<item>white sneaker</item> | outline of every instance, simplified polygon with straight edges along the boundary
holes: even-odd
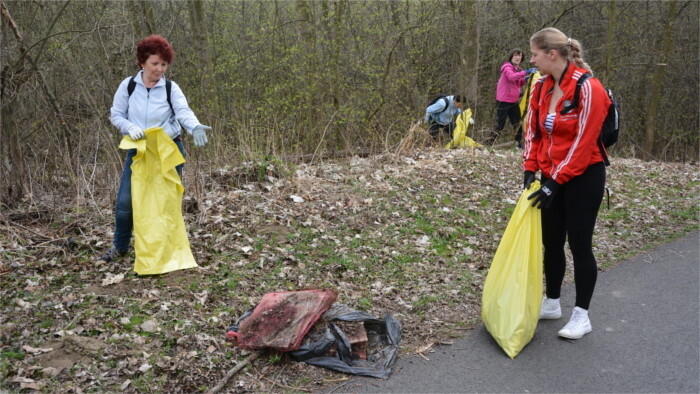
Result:
[[[559,299],[550,299],[545,295],[542,301],[541,306],[540,312],[539,319],[557,319],[561,318],[562,314]]]
[[[588,311],[579,307],[574,307],[571,318],[567,325],[558,332],[559,336],[570,339],[579,339],[593,330],[588,316]]]

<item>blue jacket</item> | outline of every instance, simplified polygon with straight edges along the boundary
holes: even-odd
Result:
[[[148,91],[143,82],[142,77],[143,71],[140,71],[135,78],[136,86],[131,96],[128,95],[127,86],[131,77],[124,79],[120,84],[114,96],[110,120],[113,125],[118,128],[121,134],[128,134],[128,129],[134,125],[142,129],[153,127],[162,127],[171,139],[180,135],[182,125],[191,135],[192,129],[201,124],[188,105],[187,100],[182,91],[176,83],[172,81],[171,100],[175,116],[173,116],[167,100],[165,84],[165,77],[163,77]]]
[[[428,122],[432,121],[446,126],[452,122],[456,115],[460,114],[462,110],[455,107],[455,101],[454,96],[446,96],[449,103],[448,108],[441,113],[437,113],[445,109],[445,102],[442,98],[426,108],[425,121]]]

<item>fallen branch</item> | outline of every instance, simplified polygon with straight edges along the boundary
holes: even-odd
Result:
[[[311,390],[301,388],[297,387],[293,387],[282,384],[274,381],[266,377],[262,378],[266,380],[274,385],[287,389],[294,391],[309,392],[311,392]]]
[[[253,353],[229,371],[219,383],[211,389],[206,392],[206,394],[213,394],[217,393],[223,389],[224,387],[233,376],[242,369],[249,364],[258,357],[261,353]]]

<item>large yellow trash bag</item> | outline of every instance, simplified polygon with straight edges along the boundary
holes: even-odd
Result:
[[[533,73],[527,81],[527,85],[524,86],[523,94],[520,98],[519,103],[519,107],[521,118],[525,122],[525,117],[529,103],[529,98],[533,87],[536,81],[541,78],[541,74],[537,71]]]
[[[119,145],[121,149],[138,149],[133,159],[131,185],[136,260],[133,271],[140,275],[160,274],[182,269],[198,267],[191,251],[181,210],[184,188],[175,167],[185,161],[177,146],[160,127],[145,129],[145,138],[135,141],[128,136],[124,137]]]
[[[472,117],[472,113],[471,109],[467,109],[460,114],[459,114],[456,120],[456,124],[452,140],[446,144],[445,148],[447,149],[471,147],[482,147],[482,145],[476,142],[471,138],[467,136],[467,130]]]
[[[543,253],[541,223],[541,210],[531,206],[531,202],[526,197],[540,188],[539,181],[534,181],[529,189],[522,193],[501,240],[486,278],[482,298],[482,319],[489,332],[509,357],[513,358],[529,343],[535,332],[538,321],[543,291]]]

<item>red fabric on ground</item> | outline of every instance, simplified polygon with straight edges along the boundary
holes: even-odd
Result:
[[[305,290],[301,291],[270,293],[264,295],[260,302],[255,308],[252,314],[241,323],[237,336],[238,345],[242,348],[254,350],[266,348],[271,348],[281,351],[292,351],[299,348],[304,337],[320,317],[336,300],[337,294],[331,290]]]

